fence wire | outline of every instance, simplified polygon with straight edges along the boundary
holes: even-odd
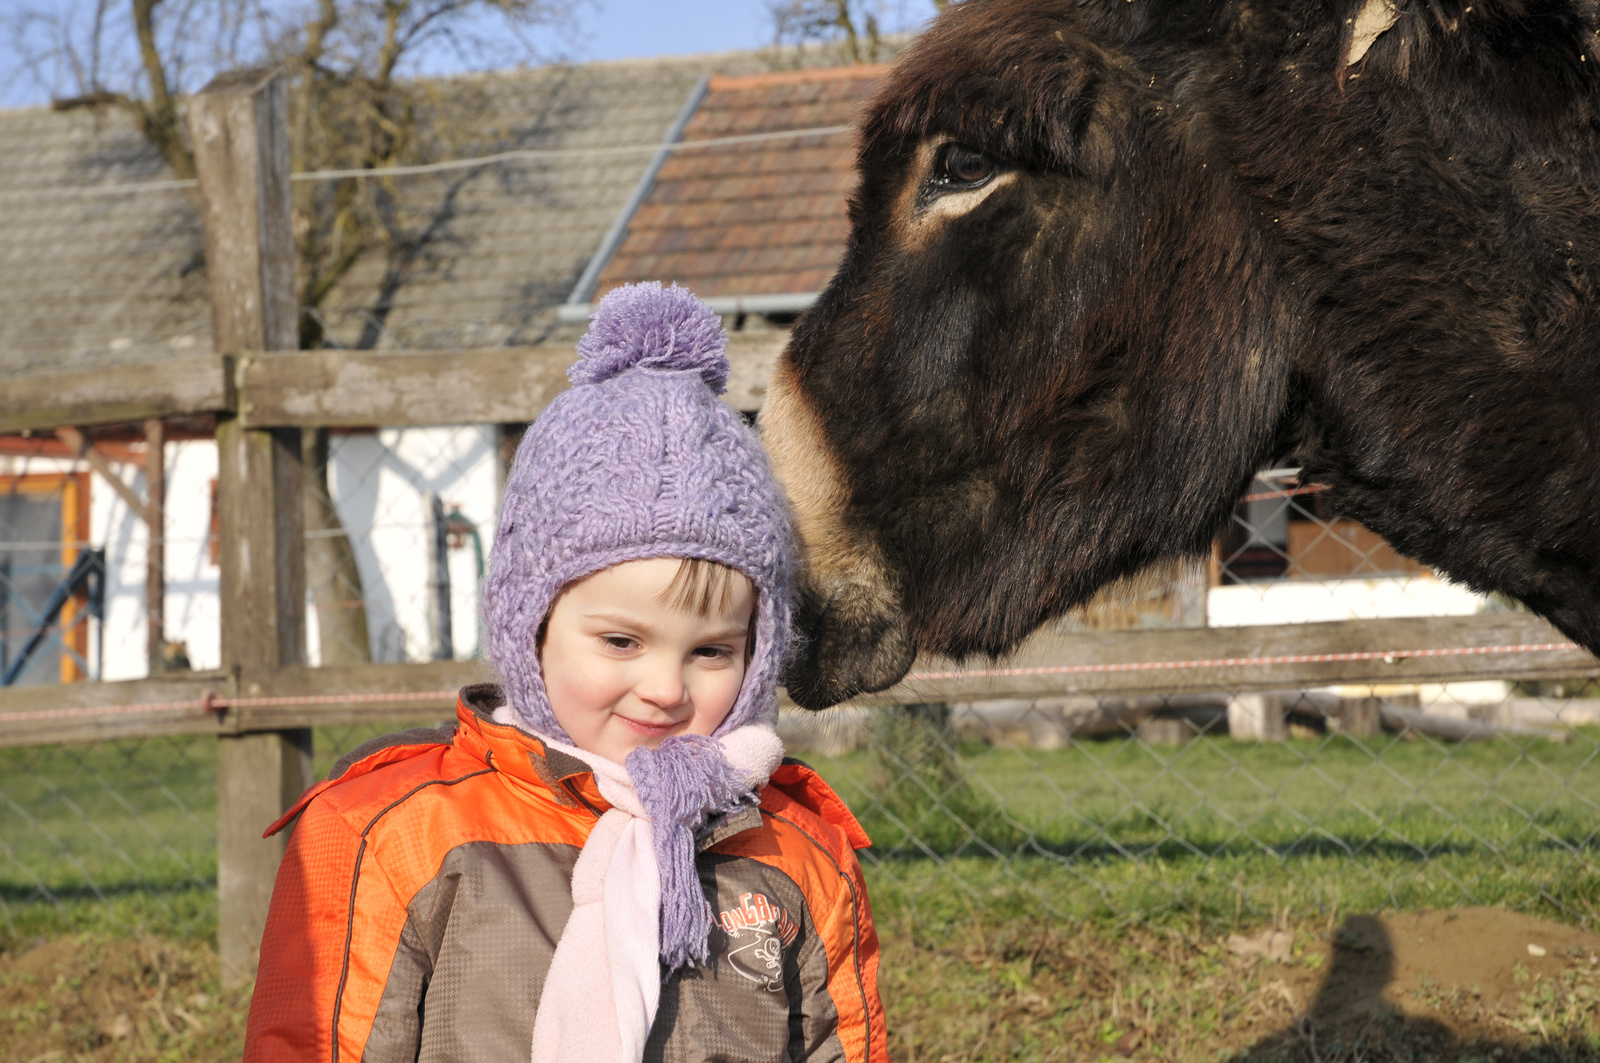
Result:
[[[1117,697],[1072,696],[784,714],[779,727],[791,752],[811,762],[849,804],[875,842],[863,855],[875,897],[954,921],[977,909],[1065,919],[1253,921],[1294,909],[1326,913],[1499,904],[1588,925],[1600,914],[1596,837],[1600,829],[1600,686],[1588,678],[1530,683],[1491,678],[1469,682]],[[477,600],[513,434],[492,424],[306,433],[307,660],[321,665],[473,658],[483,647]],[[194,737],[0,749],[0,933],[21,937],[108,926],[204,938],[215,933],[216,739]],[[1327,507],[1325,495],[1291,468],[1267,469],[1245,495],[1209,561],[1174,568],[1063,619],[1047,632],[1303,623],[1364,617],[1434,617],[1513,608],[1439,579]],[[79,669],[87,679],[146,675],[142,572],[150,542],[124,498],[67,458],[9,458],[11,477],[89,475],[90,532],[78,546],[106,551],[107,605],[100,619],[80,607],[67,619],[84,628]],[[212,440],[169,442],[166,635],[182,649],[161,667],[212,667],[217,663]],[[35,601],[28,557],[59,565],[66,535],[59,512],[41,517],[16,504],[4,512],[1,584],[13,600]],[[393,723],[316,730],[318,776],[342,754],[376,733],[439,720],[399,706]],[[78,642],[58,624],[60,650],[31,682],[55,682]],[[126,463],[125,486],[142,491],[142,472]]]
[[[1464,717],[1455,703],[1397,704],[1377,687],[1337,703],[1312,695],[1278,697],[1286,726],[1276,740],[1229,737],[1229,718],[1251,694],[1123,699],[1061,699],[842,711],[820,718],[786,718],[787,736],[842,794],[875,841],[864,857],[875,873],[874,886],[892,891],[901,903],[942,908],[930,914],[955,919],[966,904],[1065,918],[1259,920],[1284,910],[1332,912],[1500,904],[1588,925],[1600,914],[1596,851],[1600,804],[1600,711],[1595,683],[1579,682],[1565,696],[1515,697]],[[1432,713],[1461,724],[1458,740],[1430,734]],[[1373,707],[1378,725],[1353,732],[1339,724]],[[1541,721],[1507,728],[1497,718]]]

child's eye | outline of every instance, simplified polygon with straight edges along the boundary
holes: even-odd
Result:
[[[607,647],[616,650],[630,650],[637,646],[636,640],[627,636],[611,635],[601,637]]]
[[[725,646],[703,646],[697,648],[694,653],[697,657],[710,660],[723,660],[732,658],[732,649]]]

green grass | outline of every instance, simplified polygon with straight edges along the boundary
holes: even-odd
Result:
[[[0,749],[0,938],[29,939],[72,933],[151,933],[175,939],[211,940],[216,929],[216,738],[184,737],[110,742],[92,745]],[[315,772],[323,777],[340,755],[361,742],[405,724],[319,729],[314,736]]]
[[[875,904],[945,906],[944,918],[959,919],[968,907],[1107,919],[1196,918],[1223,923],[1293,909],[1300,912],[1500,904],[1587,924],[1600,914],[1600,734],[1589,730],[1563,745],[1528,738],[1456,745],[1383,736],[1363,740],[1337,736],[1267,745],[1206,736],[1176,748],[1153,748],[1123,740],[1077,743],[1052,753],[967,744],[935,766],[873,750],[811,761],[854,809],[876,842],[868,858]]]
[[[1260,745],[1204,736],[1181,747],[1157,749],[1122,740],[1081,742],[1052,752],[975,745],[947,748],[896,738],[879,748],[840,757],[805,756],[855,809],[877,844],[865,857],[874,906],[886,914],[915,913],[920,926],[955,925],[980,910],[992,916],[1085,918],[1113,923],[1137,920],[1226,925],[1291,910],[1303,914],[1498,903],[1570,922],[1592,923],[1600,913],[1600,732],[1590,730],[1562,746],[1529,738],[1450,746],[1424,740],[1325,738]],[[215,932],[215,739],[196,738],[0,750],[0,935],[27,938],[79,931],[144,932],[180,939],[210,939]],[[319,776],[345,751],[385,728],[328,729],[317,734]]]

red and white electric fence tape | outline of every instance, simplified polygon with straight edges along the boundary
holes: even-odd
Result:
[[[1241,498],[1240,502],[1253,502],[1292,497],[1327,491],[1330,487],[1320,484],[1310,484],[1289,488],[1278,488],[1246,495]]]
[[[904,682],[1087,674],[1349,662],[1379,660],[1392,663],[1405,659],[1576,651],[1580,648],[1573,642],[1507,645],[1204,659],[917,672],[906,675]],[[35,710],[0,714],[0,722],[65,719],[83,717],[187,711],[211,713],[226,709],[322,705],[454,701],[456,691],[428,691],[424,692],[250,697],[228,697],[207,695],[197,699],[177,701]]]
[[[1411,658],[1470,656],[1567,651],[1580,649],[1574,642],[1404,650],[1372,651],[1210,659],[984,669],[970,669],[912,673],[905,676],[905,682],[978,678],[996,678],[1211,668],[1222,668],[1379,660],[1392,663]]]
[[[454,702],[458,692],[452,691],[256,697],[233,697],[206,695],[196,699],[177,701],[35,710],[0,714],[0,722],[67,719],[76,717],[187,711],[213,713],[225,709],[363,703],[390,703],[444,700]]]

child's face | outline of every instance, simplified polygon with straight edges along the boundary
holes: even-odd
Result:
[[[679,566],[678,559],[659,558],[624,563],[599,571],[565,588],[550,611],[540,657],[553,715],[578,747],[619,763],[636,747],[658,745],[664,738],[679,734],[710,735],[724,720],[737,699],[745,672],[746,646],[755,593],[747,578],[736,579],[726,608],[703,618],[661,601]]]

